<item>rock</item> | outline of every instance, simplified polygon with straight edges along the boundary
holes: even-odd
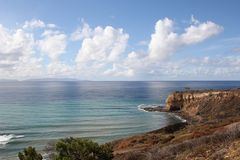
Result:
[[[164,106],[159,106],[155,107],[147,107],[143,108],[145,111],[150,112],[166,112],[166,110]]]
[[[240,109],[240,89],[234,89],[232,90],[207,90],[187,91],[175,92],[169,95],[166,100],[166,110],[171,112],[174,111],[180,111],[183,113],[190,115],[190,116],[200,120],[205,119],[214,119],[225,118],[228,116],[234,116],[234,113],[239,113]]]

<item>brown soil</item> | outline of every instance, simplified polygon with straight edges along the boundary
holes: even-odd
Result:
[[[211,90],[203,91],[194,91],[176,92],[170,95],[167,100],[166,105],[167,107],[163,110],[161,106],[157,109],[146,109],[149,111],[161,111],[176,112],[187,120],[187,123],[178,123],[158,130],[111,142],[113,146],[115,156],[115,160],[143,160],[177,159],[181,160],[186,159],[240,159],[240,152],[239,148],[240,144],[240,89],[231,90],[215,91]]]

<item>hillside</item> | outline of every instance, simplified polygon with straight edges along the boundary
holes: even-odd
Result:
[[[115,160],[121,159],[128,160],[149,160],[172,159],[182,160],[185,159],[240,159],[240,89],[234,89],[232,90],[212,90],[190,91],[175,92],[169,95],[166,101],[166,107],[163,109],[151,109],[154,111],[156,110],[170,112],[179,115],[188,121],[185,123],[180,123],[147,133],[112,142],[113,146],[114,146]],[[148,108],[147,111],[152,110]]]

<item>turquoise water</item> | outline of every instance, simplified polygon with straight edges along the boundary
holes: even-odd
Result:
[[[49,142],[60,138],[72,136],[75,137],[86,137],[91,138],[101,143],[107,142],[116,139],[160,128],[178,121],[176,118],[166,113],[153,113],[140,111],[137,106],[144,104],[148,105],[155,104],[164,104],[166,98],[168,94],[175,90],[184,90],[184,87],[189,87],[195,89],[214,89],[235,88],[240,86],[240,82],[147,82],[78,82],[72,81],[66,82],[37,82],[24,81],[20,82],[0,82],[0,160],[10,159],[14,159],[19,151],[26,147],[31,145],[40,150]]]

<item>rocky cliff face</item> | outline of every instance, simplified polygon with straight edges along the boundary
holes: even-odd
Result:
[[[232,90],[214,90],[193,91],[189,91],[175,92],[169,95],[166,101],[166,109],[169,111],[180,111],[189,115],[190,116],[195,118],[199,120],[205,119],[220,118],[225,118],[229,116],[233,117],[235,113],[237,117],[239,115],[236,113],[240,113],[240,89],[236,89]]]
[[[148,111],[173,112],[182,116],[189,122],[187,123],[179,123],[154,131],[124,139],[113,142],[115,156],[113,160],[131,160],[135,159],[142,160],[167,160],[172,159],[176,160],[191,159],[206,159],[210,160],[223,159],[239,159],[240,155],[239,149],[240,147],[240,89],[235,89],[233,90],[212,90],[190,91],[175,92],[169,95],[166,101],[166,106],[165,110],[161,107],[157,108],[147,108]]]

